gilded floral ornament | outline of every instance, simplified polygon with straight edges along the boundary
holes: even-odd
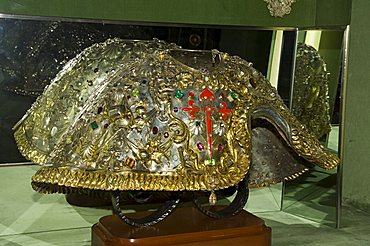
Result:
[[[339,163],[339,158],[325,149],[290,112],[266,78],[243,59],[216,50],[208,51],[196,51],[186,50],[159,40],[143,41],[112,39],[88,48],[67,64],[14,128],[15,136],[20,152],[29,159],[42,166],[32,178],[32,185],[35,190],[46,193],[79,193],[111,195],[114,211],[124,222],[134,226],[150,226],[163,220],[176,206],[182,194],[191,192],[195,206],[209,217],[221,218],[233,215],[242,210],[248,198],[248,186],[255,187],[267,185],[298,177],[314,164],[327,169],[336,167]],[[161,208],[144,218],[138,219],[128,218],[120,209],[121,194],[145,194],[151,196],[152,192],[159,194],[170,194]],[[215,205],[218,199],[236,193],[234,200],[225,209],[214,211],[208,210],[208,206],[202,206],[202,196],[208,196],[209,205]]]
[[[249,185],[255,187],[268,185],[297,175],[307,170],[306,165],[296,165],[296,157],[303,158],[308,162],[328,169],[336,167],[340,160],[325,149],[288,110],[268,81],[246,61],[219,51],[187,51],[158,40],[148,41],[129,41],[115,39],[93,45],[67,64],[65,68],[47,88],[42,95],[15,127],[15,138],[21,153],[34,162],[43,166],[32,178],[34,189],[43,192],[63,192],[62,187],[111,191],[115,190],[126,191],[215,191],[237,185],[249,173],[250,165],[254,171],[250,173]],[[290,150],[280,157],[280,140],[284,141],[283,149]],[[296,154],[287,162],[287,155],[292,152]],[[263,153],[263,149],[270,149],[269,153]],[[285,163],[280,167],[276,162]],[[252,141],[256,149],[252,151]]]
[[[268,5],[267,7],[272,17],[282,17],[285,15],[289,14],[291,11],[291,5],[297,0],[264,0]]]

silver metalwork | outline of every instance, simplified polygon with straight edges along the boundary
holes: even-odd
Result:
[[[297,0],[263,0],[268,4],[267,7],[268,9],[272,17],[282,17],[290,13],[291,11],[291,5]]]

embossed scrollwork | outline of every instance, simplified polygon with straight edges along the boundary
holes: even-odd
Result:
[[[267,7],[271,16],[276,17],[283,17],[291,12],[291,5],[297,0],[263,0],[268,4]]]

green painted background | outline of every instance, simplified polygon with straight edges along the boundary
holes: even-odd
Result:
[[[370,212],[370,115],[370,46],[369,42],[370,38],[370,19],[369,15],[370,11],[370,0],[354,0],[352,7],[352,14],[350,31],[349,48],[348,79],[346,101],[344,127],[343,176],[343,195],[344,201],[352,203]]]
[[[266,7],[266,3],[262,0],[146,0],[30,0],[0,0],[0,12],[4,13],[24,15],[48,16],[111,20],[137,21],[174,23],[229,25],[268,26],[280,27],[291,26],[344,25],[349,22],[349,15],[350,1],[346,0],[298,0],[293,6],[293,10],[291,14],[283,18],[275,18],[270,16]],[[317,6],[324,5],[324,9]]]

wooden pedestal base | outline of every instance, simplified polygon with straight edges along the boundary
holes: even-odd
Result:
[[[137,228],[129,226],[122,222],[119,217],[113,215],[102,217],[92,228],[92,245],[96,246],[125,245],[179,245],[188,246],[203,245],[222,246],[226,245],[235,246],[240,245],[267,246],[271,245],[271,229],[265,225],[263,220],[245,211],[243,211],[234,217],[223,219],[212,219],[202,214],[195,208],[178,208],[168,217],[163,221],[153,227]]]

